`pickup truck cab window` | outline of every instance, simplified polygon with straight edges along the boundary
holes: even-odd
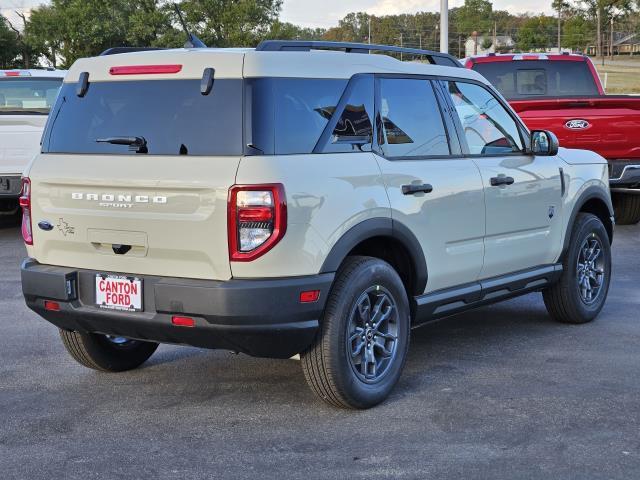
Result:
[[[493,94],[483,87],[470,83],[449,81],[448,86],[449,93],[462,126],[469,149],[471,155],[491,155],[511,153],[519,153],[524,151],[523,145],[518,125],[513,118]]]

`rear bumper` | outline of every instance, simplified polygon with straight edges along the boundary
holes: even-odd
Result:
[[[18,198],[20,194],[21,190],[21,175],[0,175],[0,199],[11,198]]]
[[[640,188],[640,161],[635,161],[631,162],[627,161],[623,162],[610,161],[610,186],[613,188]]]
[[[95,306],[95,274],[100,272],[62,267],[42,265],[32,259],[26,259],[22,265],[22,287],[27,306],[57,327],[67,330],[105,334],[155,342],[181,344],[205,348],[232,350],[259,357],[288,358],[306,349],[314,339],[334,275],[330,273],[306,277],[294,277],[283,279],[213,281],[135,275],[143,281],[143,312],[121,312],[101,309]],[[320,290],[319,301],[311,303],[300,303],[300,291]],[[188,316],[195,320],[195,327],[174,326],[171,321],[173,315]],[[60,305],[60,311],[44,310],[44,300],[56,300]]]

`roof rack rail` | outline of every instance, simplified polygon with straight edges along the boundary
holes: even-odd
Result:
[[[425,56],[433,64],[447,66],[462,67],[461,63],[454,57],[448,54],[428,50],[376,44],[343,42],[320,41],[278,40],[264,40],[256,47],[256,51],[300,51],[323,50],[343,50],[347,53],[361,53],[368,54],[374,51],[394,53],[400,53]]]
[[[100,56],[112,55],[116,54],[129,53],[141,51],[165,50],[165,48],[157,47],[112,47],[100,53]]]

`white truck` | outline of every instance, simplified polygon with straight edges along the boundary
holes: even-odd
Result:
[[[50,110],[56,99],[66,72],[59,70],[31,69],[33,70],[0,70],[0,215],[13,213],[18,209],[17,200],[20,193],[22,173],[29,162],[40,150],[40,140]]]

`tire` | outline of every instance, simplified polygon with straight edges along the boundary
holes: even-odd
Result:
[[[616,223],[620,225],[633,225],[640,222],[640,190],[638,194],[613,193],[612,197],[614,208]]]
[[[569,248],[563,260],[563,272],[559,281],[554,285],[543,292],[544,303],[550,315],[558,322],[578,324],[590,322],[597,317],[603,307],[607,297],[611,275],[611,251],[609,238],[605,228],[600,219],[594,215],[586,213],[579,213],[572,229]],[[586,265],[587,276],[582,274],[585,268],[579,264]],[[591,265],[589,259],[595,256]]]
[[[329,404],[341,408],[363,409],[375,406],[387,398],[399,379],[406,360],[410,333],[410,313],[406,289],[396,271],[387,263],[379,259],[370,257],[348,257],[338,272],[326,305],[320,329],[313,345],[301,354],[301,363],[307,382],[316,395]]]
[[[67,351],[76,361],[85,367],[104,372],[119,372],[134,369],[141,365],[154,353],[158,346],[156,343],[125,339],[121,337],[107,337],[106,335],[60,330],[60,336]]]

